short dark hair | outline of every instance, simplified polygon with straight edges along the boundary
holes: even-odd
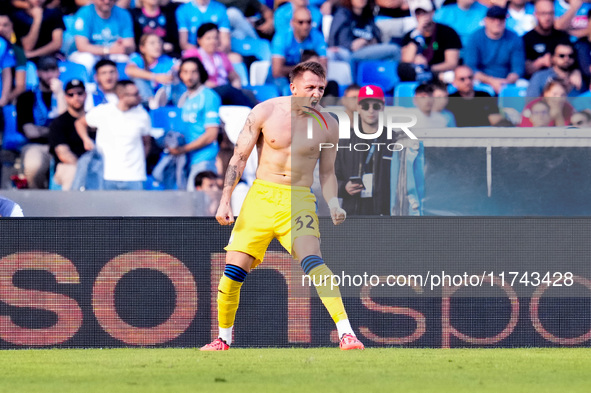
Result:
[[[218,26],[213,23],[209,22],[201,25],[197,30],[197,38],[199,39],[203,37],[206,33],[213,30],[218,31],[219,31]]]
[[[289,81],[292,82],[299,76],[304,74],[307,70],[318,76],[326,80],[326,73],[323,66],[319,62],[309,61],[307,62],[303,62],[296,65],[292,70],[289,75]]]
[[[573,55],[575,51],[574,47],[571,43],[564,40],[563,40],[559,42],[552,48],[552,55],[555,55],[556,51],[556,49],[560,46],[564,46],[569,48],[573,51]]]
[[[217,180],[218,178],[217,174],[211,171],[207,170],[208,171],[204,171],[200,172],[196,175],[194,183],[195,187],[201,187],[204,179],[206,178],[212,180]]]
[[[202,84],[206,82],[209,78],[207,71],[199,58],[195,57],[189,57],[182,59],[182,60],[179,67],[179,76],[181,70],[186,63],[194,63],[197,67],[197,68],[199,75],[200,83]]]
[[[117,68],[117,67],[116,63],[109,59],[101,59],[96,63],[94,67],[95,73],[98,72],[99,69],[105,66],[111,66]]]
[[[310,59],[314,57],[319,57],[319,55],[315,50],[311,49],[306,49],[302,52],[301,57],[301,62],[306,62]]]
[[[434,87],[432,83],[423,83],[416,87],[414,94],[416,95],[421,93],[432,94],[434,91]]]
[[[362,87],[355,83],[353,83],[346,87],[346,89],[344,91],[345,96],[349,91],[357,90],[358,92],[361,88]]]
[[[128,86],[132,85],[135,86],[135,84],[133,81],[129,80],[121,80],[117,82],[115,88],[116,94],[119,95],[121,91],[122,90],[123,90]]]
[[[431,82],[434,91],[436,90],[440,90],[446,92],[448,92],[448,88],[446,83],[443,82],[438,80],[435,80]]]

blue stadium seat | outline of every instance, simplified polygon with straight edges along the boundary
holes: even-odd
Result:
[[[231,43],[232,51],[238,53],[243,56],[255,56],[257,59],[271,61],[271,49],[269,41],[263,39],[257,38],[250,38],[240,39],[232,38]]]
[[[119,79],[122,80],[128,80],[130,79],[126,73],[125,70],[127,63],[116,63],[119,75]]]
[[[525,87],[519,87],[513,84],[505,86],[500,92],[498,100],[498,104],[499,108],[513,108],[519,112],[521,112],[526,104],[525,100],[527,88]]]
[[[63,61],[58,63],[58,65],[60,72],[60,79],[64,84],[74,79],[78,79],[84,82],[84,83],[88,83],[88,75],[86,69],[83,65],[76,63],[68,61]]]
[[[419,84],[418,82],[401,82],[396,85],[394,92],[395,102],[395,106],[411,107],[413,106],[412,97],[414,96],[414,92],[416,88]]]
[[[26,66],[26,89],[27,91],[32,90],[38,86],[39,85],[39,81],[37,73],[37,68],[33,62],[29,61],[27,61]]]
[[[150,114],[153,128],[161,128],[167,131],[173,130],[181,132],[183,131],[181,127],[182,120],[181,117],[181,109],[175,106],[167,106],[152,110],[151,109]]]
[[[16,109],[15,105],[6,105],[2,108],[3,110],[5,127],[4,132],[2,139],[2,149],[14,151],[19,151],[27,143],[27,139],[20,133],[19,133],[17,128]]]
[[[241,63],[232,63],[234,69],[239,76],[241,81],[241,85],[244,86],[249,86],[248,73],[245,65],[242,61]]]
[[[261,102],[272,98],[278,97],[279,93],[276,86],[272,84],[264,84],[266,85],[244,87],[251,91],[252,91],[257,99]]]
[[[359,64],[357,75],[357,83],[362,86],[369,84],[377,85],[383,88],[386,93],[391,92],[399,81],[399,78],[397,72],[398,63],[391,61],[364,61]]]

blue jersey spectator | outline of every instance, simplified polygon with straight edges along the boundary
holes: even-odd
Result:
[[[125,38],[134,38],[132,19],[128,11],[114,5],[108,18],[101,17],[97,11],[95,4],[91,4],[81,8],[76,14],[75,26],[75,33],[77,37],[85,37],[91,45],[104,46],[108,47],[114,44],[118,39]]]
[[[194,179],[198,173],[209,170],[217,173],[215,161],[219,149],[217,141],[220,123],[219,110],[221,99],[215,92],[203,85],[208,78],[207,72],[198,58],[187,58],[182,61],[179,72],[179,76],[182,82],[187,88],[187,92],[182,95],[178,104],[184,124],[184,132],[186,144],[173,148],[169,148],[170,153],[176,155],[189,154],[190,170],[187,187],[190,191],[194,189]]]
[[[301,54],[304,50],[313,50],[321,57],[326,57],[326,45],[323,35],[316,30],[312,30],[308,36],[300,42],[291,29],[282,32],[276,33],[272,42],[272,56],[285,59],[285,65],[290,66],[294,66],[300,62]]]
[[[492,6],[487,12],[485,19],[485,27],[474,32],[470,37],[465,53],[465,64],[475,71],[475,79],[483,83],[490,84],[498,95],[504,84],[514,84],[525,72],[525,57],[522,39],[514,33],[506,29],[506,10],[497,6]]]
[[[133,79],[140,92],[143,102],[147,102],[156,92],[163,85],[170,85],[173,81],[173,76],[171,72],[175,64],[172,58],[163,54],[163,43],[161,38],[153,33],[142,35],[139,42],[139,47],[140,53],[135,53],[130,56],[130,60],[126,68],[126,72],[129,77]]]
[[[571,35],[578,37],[586,35],[588,24],[587,14],[591,9],[591,4],[588,3],[581,0],[555,0],[554,4],[555,8],[555,14],[556,20],[555,27],[560,30],[565,30]]]
[[[483,20],[488,9],[480,3],[474,0],[459,0],[456,4],[445,5],[436,11],[434,17],[434,21],[448,26],[454,29],[461,39],[463,45],[466,46],[470,35],[484,25]]]
[[[70,55],[70,60],[84,65],[90,74],[95,63],[102,57],[107,57],[116,62],[126,62],[129,56],[135,49],[132,19],[128,11],[115,6],[113,2],[101,0],[83,7],[76,13],[74,25],[74,32],[77,51]]]
[[[318,8],[309,4],[309,0],[294,0],[283,4],[277,8],[274,14],[274,21],[275,31],[278,32],[285,30],[286,26],[289,26],[292,18],[294,9],[302,7],[308,8],[312,17],[312,27],[322,33],[322,22],[323,16]]]
[[[214,0],[191,0],[191,1],[179,7],[176,12],[176,18],[179,31],[179,42],[182,50],[192,49],[197,47],[197,30],[203,24],[209,22],[216,24],[220,32],[221,50],[227,52],[230,48],[230,23],[226,11],[226,7],[222,4]]]
[[[287,77],[292,69],[301,61],[301,56],[304,50],[313,50],[320,58],[320,62],[325,68],[327,64],[327,58],[326,45],[323,35],[317,30],[311,28],[311,15],[309,9],[301,7],[295,10],[291,22],[291,29],[285,29],[275,34],[272,43],[272,62],[269,82],[275,83],[280,92],[286,93],[289,84]]]

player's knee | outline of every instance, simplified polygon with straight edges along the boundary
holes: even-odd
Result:
[[[301,266],[305,274],[308,275],[316,268],[325,264],[324,263],[323,259],[319,256],[315,255],[309,255],[307,256],[301,260]]]

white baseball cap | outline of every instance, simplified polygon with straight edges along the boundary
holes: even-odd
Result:
[[[434,10],[433,4],[431,0],[408,0],[408,2],[409,8],[412,14],[415,15],[417,9],[421,9],[425,11],[430,12]]]

